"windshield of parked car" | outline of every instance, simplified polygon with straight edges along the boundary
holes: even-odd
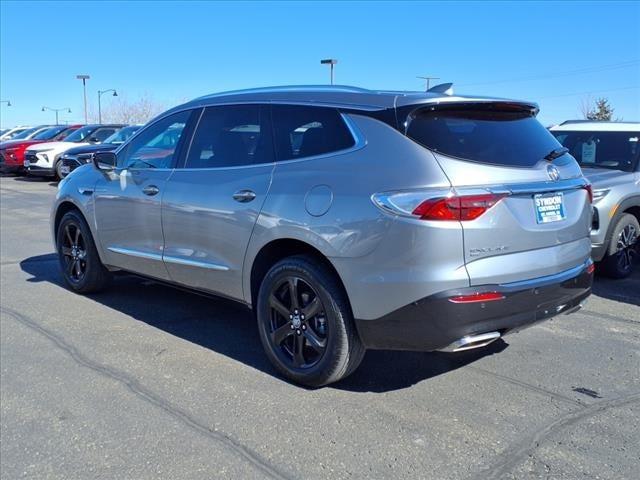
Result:
[[[465,160],[488,164],[515,167],[532,167],[551,152],[562,147],[549,132],[533,115],[531,111],[511,104],[473,104],[466,106],[454,106],[438,109],[424,108],[411,115],[408,121],[407,136],[433,151]]]
[[[639,160],[640,144],[640,132],[616,132],[608,131],[604,132],[588,131],[557,131],[552,133],[563,146],[569,149],[569,151],[583,168],[601,168],[619,170],[627,172],[633,171]]]
[[[93,126],[86,126],[77,130],[68,136],[64,141],[77,143],[81,142],[87,138],[92,132],[96,130],[97,127]]]
[[[67,126],[57,126],[45,130],[33,136],[32,139],[37,140],[49,140],[55,137],[61,132],[68,128]]]
[[[23,131],[16,135],[11,139],[16,140],[21,139],[25,139],[28,137],[32,134],[43,128],[44,127],[33,127]]]
[[[103,143],[117,144],[121,144],[125,142],[129,138],[141,127],[138,126],[132,126],[126,127],[121,129],[105,139]]]

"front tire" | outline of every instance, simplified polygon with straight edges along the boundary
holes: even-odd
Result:
[[[100,291],[108,284],[111,276],[100,260],[90,229],[81,214],[77,211],[70,211],[64,215],[60,222],[57,233],[57,246],[59,261],[65,283],[73,291],[84,294]]]
[[[614,227],[608,248],[607,254],[601,263],[603,273],[608,276],[614,278],[624,278],[629,276],[632,272],[635,264],[639,257],[639,247],[640,225],[637,219],[633,215],[625,213],[620,216]]]
[[[261,341],[268,357],[280,373],[294,382],[313,387],[318,387],[338,381],[353,372],[363,359],[365,349],[356,331],[346,295],[339,281],[331,270],[311,257],[301,255],[283,259],[274,265],[266,275],[260,287],[256,308],[258,325]]]
[[[64,177],[63,173],[61,171],[63,164],[62,160],[58,160],[55,165],[54,168],[54,179],[58,181],[61,181]]]

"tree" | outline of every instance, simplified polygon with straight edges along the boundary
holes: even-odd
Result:
[[[102,111],[102,123],[144,124],[157,115],[167,109],[164,105],[152,99],[149,95],[145,94],[136,100],[132,101],[128,100],[125,95],[120,95],[112,100],[105,106],[103,102]],[[91,116],[97,119],[97,115],[91,107],[92,112]]]
[[[601,97],[595,101],[595,105],[590,99],[582,102],[581,109],[584,118],[588,120],[597,121],[612,121],[614,110],[610,105],[608,99]]]

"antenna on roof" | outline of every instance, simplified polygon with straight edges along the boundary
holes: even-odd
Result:
[[[447,95],[453,95],[453,83],[442,83],[430,88],[427,92],[434,93],[441,93]]]

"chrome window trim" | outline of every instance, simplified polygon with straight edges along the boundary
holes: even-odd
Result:
[[[497,185],[485,187],[484,189],[494,193],[528,194],[562,191],[577,189],[585,187],[588,185],[588,181],[583,177],[577,177],[575,178],[564,179],[557,181],[551,181],[533,182],[513,184]]]

